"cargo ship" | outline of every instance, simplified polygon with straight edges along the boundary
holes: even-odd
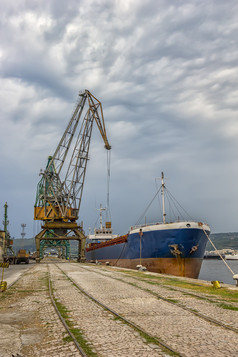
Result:
[[[210,233],[210,229],[207,224],[190,220],[186,221],[166,222],[165,218],[166,216],[165,210],[164,195],[165,186],[163,172],[161,189],[163,212],[163,222],[159,223],[147,224],[131,227],[128,233],[122,236],[113,235],[110,222],[106,222],[106,228],[101,225],[99,229],[95,229],[94,234],[89,234],[87,240],[85,255],[88,262],[99,262],[114,266],[133,269],[138,269],[138,267],[143,267],[152,272],[192,278],[198,278],[204,255],[207,239]]]

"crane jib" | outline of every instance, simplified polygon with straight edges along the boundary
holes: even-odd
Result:
[[[105,148],[110,151],[111,147],[108,141],[101,102],[86,89],[84,92],[79,94],[79,99],[73,112],[72,116],[58,145],[53,156],[49,156],[45,171],[41,173],[42,177],[38,184],[37,189],[34,217],[35,220],[52,221],[50,220],[66,221],[77,221],[81,202],[87,164],[89,157],[89,152],[93,123],[95,121],[104,142]]]

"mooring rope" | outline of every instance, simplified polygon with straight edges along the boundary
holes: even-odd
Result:
[[[125,241],[124,244],[124,245],[119,256],[116,261],[113,265],[114,266],[116,266],[117,263],[120,259],[124,250],[126,243]]]
[[[211,244],[214,248],[217,253],[220,257],[227,267],[231,272],[234,276],[234,272],[233,271],[222,256],[215,246],[213,242],[212,242],[210,238],[206,232],[203,226],[202,227],[202,228],[206,236]]]

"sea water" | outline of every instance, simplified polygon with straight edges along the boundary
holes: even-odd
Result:
[[[217,280],[224,283],[229,284],[235,285],[237,281],[233,280],[233,275],[231,272],[222,260],[216,260],[204,259],[202,265],[201,270],[198,278],[202,280],[213,281]],[[234,273],[234,274],[238,274],[238,260],[226,260],[226,262]]]

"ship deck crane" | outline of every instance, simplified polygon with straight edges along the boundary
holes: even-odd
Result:
[[[78,260],[84,260],[84,247],[86,238],[84,234],[82,225],[77,224],[81,202],[87,164],[92,131],[94,121],[96,121],[99,130],[107,150],[111,149],[107,137],[102,107],[102,103],[87,90],[79,94],[79,98],[71,118],[57,147],[53,156],[49,156],[45,170],[40,173],[42,177],[38,184],[37,189],[36,200],[34,208],[34,219],[43,221],[42,230],[35,236],[37,254],[36,261],[40,262],[40,247],[43,240],[53,241],[78,240],[79,244]],[[83,119],[81,125],[79,125],[81,116]],[[86,112],[83,118],[85,110]]]

